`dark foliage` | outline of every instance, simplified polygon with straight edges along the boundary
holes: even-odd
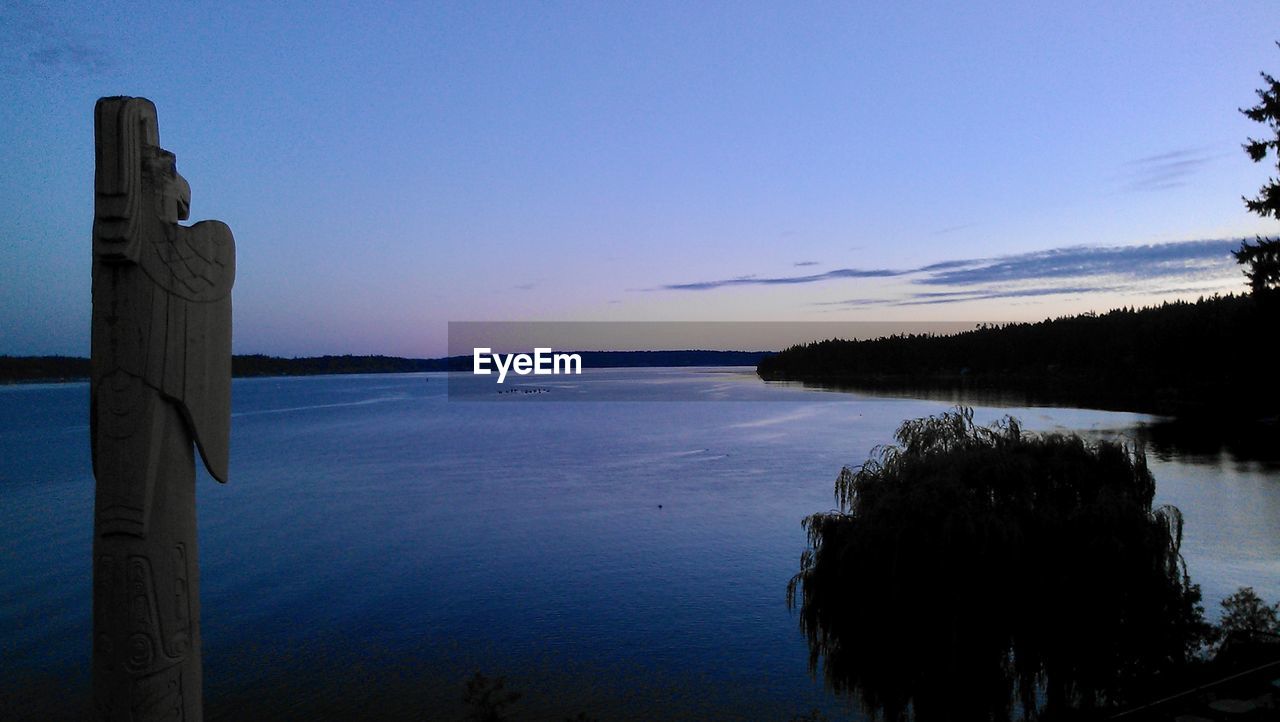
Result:
[[[1249,297],[1225,296],[1190,302],[1177,301],[1138,310],[1127,308],[1031,323],[984,326],[951,336],[907,335],[861,341],[831,339],[793,347],[761,361],[756,370],[765,379],[807,381],[826,385],[868,389],[948,387],[1016,390],[1035,401],[1191,416],[1218,411],[1258,417],[1280,411],[1280,386],[1260,380],[1250,360],[1268,358],[1271,335],[1258,330],[1276,328],[1280,308],[1253,303]]]
[[[234,355],[232,359],[232,376],[275,376],[433,371],[444,370],[443,360],[410,359],[382,356],[326,356],[306,358],[281,358],[262,355]],[[89,358],[57,356],[29,357],[0,356],[0,383],[16,382],[84,380],[88,378],[90,369]]]
[[[47,356],[17,357],[0,355],[0,383],[47,381],[86,380],[89,375],[89,359],[63,356]]]
[[[1221,602],[1224,613],[1219,628],[1223,635],[1235,632],[1250,634],[1266,633],[1273,634],[1280,634],[1280,604],[1269,605],[1250,587],[1243,587]]]
[[[1265,85],[1256,91],[1259,98],[1258,104],[1250,108],[1243,108],[1239,111],[1253,121],[1264,125],[1274,138],[1250,139],[1243,146],[1246,152],[1254,162],[1260,162],[1266,158],[1269,153],[1276,153],[1277,165],[1280,169],[1280,82],[1265,72],[1260,73]],[[1258,196],[1253,199],[1244,199],[1249,210],[1263,217],[1280,218],[1280,181],[1272,177],[1260,190]]]
[[[805,518],[810,546],[788,588],[788,604],[799,602],[800,624],[810,647],[810,663],[837,693],[855,693],[869,710],[894,721],[913,711],[916,719],[1007,719],[1017,706],[1029,717],[1051,717],[1123,703],[1135,682],[1185,666],[1206,639],[1198,587],[1191,584],[1179,552],[1183,521],[1176,507],[1151,508],[1155,485],[1141,450],[1105,442],[1093,445],[1075,436],[1023,434],[1012,417],[988,429],[974,425],[971,410],[960,409],[940,416],[904,422],[897,433],[898,446],[881,447],[858,470],[842,469],[834,489],[839,509]]]
[[[300,358],[282,358],[256,354],[232,356],[232,374],[237,377],[383,373],[403,373],[444,370],[438,360],[414,359],[373,355],[357,356],[349,355]]]
[[[829,717],[819,709],[814,708],[805,713],[797,713],[790,718],[789,722],[829,722]]]
[[[523,693],[506,689],[505,677],[490,678],[477,671],[472,678],[467,681],[463,699],[468,708],[468,712],[464,719],[470,722],[501,722],[508,719],[508,708],[513,705],[522,697]]]
[[[1254,243],[1242,242],[1241,248],[1232,252],[1238,263],[1249,266],[1244,272],[1249,281],[1252,295],[1257,298],[1268,297],[1280,291],[1280,238],[1266,238],[1258,237]]]
[[[1243,148],[1254,162],[1261,162],[1271,153],[1275,154],[1278,170],[1280,170],[1280,82],[1263,71],[1264,87],[1256,90],[1260,102],[1252,107],[1239,110],[1250,119],[1265,126],[1272,137],[1260,139],[1249,138]],[[1245,273],[1255,297],[1280,293],[1280,239],[1258,237],[1253,245],[1245,241],[1239,250],[1233,253],[1237,262],[1249,266]],[[1280,180],[1272,176],[1260,189],[1256,198],[1244,198],[1247,208],[1262,217],[1280,218]]]

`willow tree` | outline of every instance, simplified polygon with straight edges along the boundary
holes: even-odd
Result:
[[[877,448],[861,467],[841,470],[834,489],[838,509],[806,517],[809,546],[787,591],[809,645],[811,672],[819,670],[835,692],[855,695],[869,711],[894,719],[1007,719],[1017,706],[1029,717],[1120,703],[1133,681],[1179,667],[1193,655],[1205,632],[1197,587],[1190,582],[1180,552],[1182,517],[1174,506],[1151,508],[1155,485],[1141,449],[1110,442],[1089,443],[1075,435],[1028,435],[1012,417],[987,428],[975,425],[971,408],[905,422],[896,433],[897,445]]]

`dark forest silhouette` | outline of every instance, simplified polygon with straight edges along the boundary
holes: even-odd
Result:
[[[1177,301],[1142,309],[1127,308],[1029,323],[986,325],[956,335],[902,335],[870,340],[827,340],[796,346],[761,361],[756,370],[763,379],[809,382],[825,386],[870,390],[880,389],[957,388],[1015,390],[1038,402],[1193,416],[1218,411],[1260,417],[1280,410],[1280,389],[1264,379],[1257,364],[1266,357],[1280,315],[1273,304],[1261,304],[1254,297],[1229,295],[1191,302]]]

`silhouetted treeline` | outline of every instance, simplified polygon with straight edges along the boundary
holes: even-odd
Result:
[[[300,358],[284,358],[254,354],[232,356],[232,374],[236,377],[460,371],[471,371],[473,362],[472,355],[431,359],[416,359],[374,355],[364,356],[341,355]],[[768,352],[680,350],[676,351],[629,351],[579,352],[583,360],[583,368],[731,366],[754,366],[767,356]],[[0,383],[11,383],[85,380],[89,374],[89,359],[64,356],[48,356],[26,357],[0,356]]]
[[[387,373],[406,373],[444,370],[443,359],[415,359],[374,355],[364,356],[343,355],[339,356],[325,356],[289,359],[256,354],[252,355],[235,355],[232,359],[232,375],[238,377]]]
[[[295,359],[285,359],[259,355],[233,357],[233,376],[244,376],[369,373],[389,373],[455,371],[473,371],[473,358],[470,354],[431,359],[414,359],[380,356],[329,356]],[[768,353],[764,352],[679,350],[675,351],[589,351],[577,352],[582,358],[582,368],[733,366],[752,366],[758,364]]]
[[[601,351],[579,352],[583,361],[583,368],[664,367],[734,366],[755,366],[773,352],[754,351],[669,350],[667,351]],[[467,355],[466,362],[470,370],[471,357]]]
[[[25,382],[86,380],[89,375],[89,359],[85,358],[62,356],[47,356],[17,357],[0,355],[0,383],[14,383]]]
[[[756,369],[761,377],[772,380],[794,380],[855,389],[901,389],[950,387],[1011,390],[1025,393],[1029,401],[1183,415],[1220,411],[1266,416],[1280,411],[1280,387],[1272,383],[1268,349],[1280,319],[1276,304],[1259,304],[1253,298],[1230,295],[1191,302],[1178,301],[1141,309],[1127,308],[1031,323],[983,326],[951,336],[908,335],[861,341],[828,340],[797,346],[762,360]]]
[[[444,370],[444,360],[409,359],[383,356],[326,356],[306,358],[281,358],[262,355],[237,355],[232,357],[232,374],[237,377],[256,376],[342,374],[433,371]],[[89,377],[90,363],[88,358],[60,356],[19,357],[0,356],[0,383],[85,380]]]

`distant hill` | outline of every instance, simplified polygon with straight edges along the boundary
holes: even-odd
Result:
[[[469,355],[455,356],[432,359],[414,359],[380,356],[328,356],[293,359],[287,359],[258,355],[233,357],[233,376],[247,376],[424,372],[429,371],[470,371],[473,367],[473,358]],[[635,351],[575,352],[581,355],[584,368],[726,366],[756,366],[768,353],[764,352],[677,350],[673,351]]]
[[[48,382],[86,380],[89,374],[89,359],[77,357],[59,356],[38,356],[20,357],[0,355],[0,383]]]
[[[755,366],[774,352],[760,351],[668,350],[670,351],[590,351],[578,352],[582,357],[584,369],[595,368],[645,367],[748,366]],[[471,356],[464,356],[466,368],[470,370]]]
[[[1275,380],[1275,357],[1270,348],[1280,327],[1276,304],[1260,304],[1252,298],[1231,295],[1138,309],[1127,308],[1031,323],[985,326],[950,336],[910,335],[859,341],[833,339],[796,346],[762,360],[756,371],[764,379],[801,381],[825,386],[872,390],[966,389],[1021,392],[1034,402],[1137,411],[1183,416],[1224,412],[1256,418],[1280,413],[1280,387]]]
[[[282,358],[256,354],[232,356],[232,374],[236,377],[425,372],[450,370],[465,371],[472,369],[472,356],[459,356],[431,359],[416,359],[382,356],[326,356],[302,358]],[[580,352],[584,368],[635,367],[756,366],[769,352],[679,350],[675,351],[628,351]],[[42,356],[28,357],[0,356],[0,383],[50,382],[84,380],[90,375],[88,358],[60,356]]]
[[[347,355],[294,358],[284,358],[255,354],[251,355],[233,355],[232,360],[232,376],[239,377],[390,373],[406,373],[445,370],[445,359],[414,359],[376,355],[360,356]]]

